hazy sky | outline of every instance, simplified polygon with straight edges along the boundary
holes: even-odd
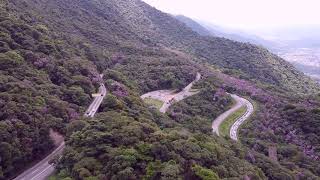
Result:
[[[219,25],[247,30],[273,28],[278,27],[302,25],[320,25],[320,0],[144,0],[144,1],[162,11],[173,14],[182,14],[195,19],[204,20]]]

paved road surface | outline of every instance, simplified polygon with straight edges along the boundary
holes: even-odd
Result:
[[[98,94],[102,95],[100,96],[95,97],[93,101],[90,105],[86,112],[85,111],[85,116],[88,117],[94,117],[94,116],[97,111],[103,100],[106,95],[106,89],[104,84],[102,82],[100,85]]]
[[[176,102],[180,101],[190,96],[194,95],[198,93],[198,91],[193,91],[195,92],[190,91],[194,83],[200,80],[201,78],[201,74],[199,73],[197,73],[195,80],[188,85],[181,91],[179,93],[175,93],[175,91],[173,90],[160,90],[147,93],[141,96],[142,99],[149,98],[155,99],[159,100],[163,102],[163,104],[159,111],[163,113],[165,113],[172,104]]]
[[[61,145],[45,158],[35,165],[15,178],[15,180],[43,180],[45,179],[54,172],[55,168],[50,163],[49,165],[49,161],[55,157],[57,155],[61,154],[64,148],[65,144],[66,143],[62,142]]]
[[[236,120],[236,121],[232,126],[230,130],[230,135],[231,139],[235,140],[236,142],[238,139],[238,138],[237,134],[238,130],[242,123],[250,117],[254,111],[254,107],[252,103],[246,99],[242,98],[242,100],[245,104],[247,108],[246,113]]]
[[[212,124],[212,129],[213,133],[216,133],[219,137],[219,128],[222,122],[228,117],[242,107],[244,104],[243,98],[240,97],[236,95],[232,94],[231,93],[231,97],[236,101],[236,103],[232,108],[227,111],[226,111],[215,119]]]
[[[217,134],[219,137],[219,127],[224,120],[232,114],[238,110],[243,106],[246,106],[246,112],[242,116],[238,118],[232,126],[230,130],[230,135],[231,139],[238,141],[237,132],[240,126],[244,121],[248,119],[251,114],[253,113],[254,109],[252,103],[246,99],[245,99],[234,94],[230,94],[232,98],[236,101],[236,105],[235,105],[230,109],[219,116],[214,120],[212,124],[212,128],[213,132]]]
[[[65,142],[62,142],[61,145],[45,158],[41,161],[18,176],[18,177],[14,178],[14,180],[46,180],[55,170],[54,166],[51,164],[49,164],[49,161],[53,159],[56,156],[61,154],[62,153],[65,146]],[[106,94],[106,89],[103,83],[100,83],[99,92],[97,93],[101,94],[101,96],[95,97],[93,101],[85,113],[86,118],[87,117],[93,117],[97,111],[104,98]],[[102,79],[102,75],[100,75],[101,77]]]

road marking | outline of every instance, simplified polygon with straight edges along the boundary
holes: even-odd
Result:
[[[43,173],[48,169],[52,167],[50,164],[48,167],[47,167],[42,171],[31,179],[29,180],[33,180],[39,176]]]

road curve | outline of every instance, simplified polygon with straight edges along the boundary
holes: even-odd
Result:
[[[238,130],[242,123],[246,120],[252,115],[254,111],[254,107],[252,103],[246,99],[242,98],[241,98],[243,102],[244,102],[246,106],[246,110],[245,114],[243,114],[240,118],[239,117],[236,121],[232,126],[230,130],[230,135],[231,139],[235,140],[236,141],[238,140],[238,136],[237,134]]]
[[[54,165],[49,163],[53,158],[59,155],[61,155],[65,146],[65,142],[62,142],[55,150],[42,160],[32,167],[25,171],[14,179],[15,180],[46,180],[55,170]],[[94,116],[106,95],[106,89],[104,83],[100,83],[99,91],[97,92],[102,96],[99,96],[95,97],[93,101],[88,108],[85,113],[84,116],[89,117],[94,117]],[[100,75],[101,79],[104,75]]]
[[[150,98],[162,101],[163,103],[163,104],[159,111],[163,113],[165,113],[168,109],[173,103],[178,102],[184,99],[193,95],[197,94],[200,91],[196,91],[192,92],[191,89],[194,83],[195,83],[201,79],[201,74],[199,73],[198,72],[194,81],[193,81],[189,84],[181,91],[179,93],[175,93],[175,91],[173,90],[160,90],[147,93],[141,96],[142,99],[149,98]]]
[[[230,94],[232,98],[236,101],[236,104],[230,109],[226,111],[220,115],[213,121],[212,125],[212,129],[213,133],[216,133],[219,137],[219,128],[223,121],[227,119],[227,117],[228,117],[239,109],[244,105],[244,101],[241,99],[244,99],[236,95],[232,94]]]
[[[238,141],[237,132],[240,126],[253,112],[253,106],[250,101],[247,100],[234,94],[230,94],[232,98],[236,101],[236,104],[230,109],[219,116],[213,121],[212,125],[212,129],[213,133],[216,133],[219,137],[219,128],[222,122],[227,119],[230,115],[234,113],[238,110],[243,106],[247,106],[245,114],[238,118],[232,126],[230,130],[230,135],[231,139]]]

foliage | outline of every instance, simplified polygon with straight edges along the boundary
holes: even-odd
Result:
[[[0,2],[0,156],[0,179],[8,179],[24,168],[41,158],[54,147],[49,135],[49,130],[53,129],[65,135],[67,145],[62,158],[57,166],[59,179],[194,179],[202,177],[218,177],[226,179],[248,177],[252,179],[285,179],[297,176],[308,179],[320,176],[319,164],[316,160],[319,154],[318,129],[311,124],[318,123],[318,100],[303,99],[298,102],[294,97],[320,91],[316,85],[281,59],[262,48],[215,37],[203,38],[169,15],[160,12],[138,0],[111,0],[105,1],[61,0],[44,2],[37,0],[12,0]],[[249,96],[263,105],[249,126],[241,130],[244,146],[211,135],[211,121],[222,112],[229,108],[231,100],[225,93],[226,91]],[[200,93],[174,105],[167,116],[149,108],[138,96],[145,92],[161,89],[180,89],[192,81],[199,70],[206,79],[196,85]],[[100,72],[104,74],[104,82],[109,92],[94,119],[80,117],[91,101],[90,95],[97,90]],[[266,156],[266,149],[272,142],[279,146],[279,163],[273,162]],[[207,64],[215,65],[213,70]],[[293,104],[295,108],[286,105]],[[295,144],[292,148],[289,143]]]
[[[63,134],[66,132],[65,124],[78,118],[90,101],[89,94],[95,91],[94,85],[87,79],[94,76],[91,69],[95,66],[85,59],[78,60],[84,65],[79,66],[75,66],[77,63],[75,59],[71,59],[65,54],[56,50],[58,45],[48,34],[49,30],[39,32],[37,27],[28,24],[24,21],[8,13],[0,13],[1,24],[0,33],[0,41],[5,44],[5,48],[1,48],[0,57],[1,74],[0,79],[0,105],[1,109],[0,118],[0,167],[1,171],[0,179],[6,179],[13,176],[19,170],[26,167],[35,160],[41,159],[46,154],[54,147],[53,143],[49,136],[49,129],[53,129]],[[6,12],[2,6],[0,12]],[[50,46],[41,46],[45,44],[50,44]],[[49,49],[44,52],[44,48]]]
[[[192,167],[192,169],[198,177],[199,177],[204,180],[219,180],[219,178],[212,170],[204,168],[198,165],[196,165]]]
[[[231,104],[231,99],[225,92],[221,92],[221,90],[214,87],[214,84],[206,83],[209,79],[204,79],[197,87],[202,87],[201,92],[184,100],[173,105],[169,112],[169,116],[177,122],[181,124],[188,129],[193,132],[200,132],[204,133],[211,134],[211,124],[214,119],[220,114],[229,108]]]
[[[102,112],[98,113],[95,119],[88,119],[78,125],[73,122],[69,129],[72,131],[67,138],[67,148],[57,169],[65,175],[60,178],[73,177],[77,179],[85,179],[85,177],[90,177],[100,179],[176,179],[195,178],[204,175],[212,176],[211,171],[215,171],[218,167],[227,169],[229,168],[233,169],[233,173],[221,173],[221,177],[238,177],[245,173],[258,174],[262,179],[265,176],[246,161],[241,153],[237,153],[238,149],[226,141],[220,141],[208,135],[192,133],[178,124],[174,126],[160,129],[157,123],[159,118],[167,119],[167,121],[174,121],[164,115],[159,115],[148,109],[140,99],[132,108],[132,101],[136,101],[134,93],[129,90],[127,97],[114,96],[114,99],[123,104],[123,108],[111,109],[106,109]],[[195,173],[188,174],[196,163],[204,169],[195,169]],[[233,159],[228,159],[225,157],[233,157]],[[133,109],[137,112],[132,113]]]

